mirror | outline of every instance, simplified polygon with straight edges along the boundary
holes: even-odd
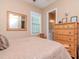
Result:
[[[22,30],[23,31],[27,29],[26,27],[28,27],[26,25],[27,19],[26,15],[14,12],[9,11],[7,12],[8,16],[8,20],[7,24],[8,22],[7,30],[12,30],[10,31],[15,30],[15,31],[18,30]]]

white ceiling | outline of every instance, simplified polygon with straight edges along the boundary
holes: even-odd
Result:
[[[25,1],[34,5],[40,8],[42,8],[46,7],[52,3],[53,3],[57,0],[36,0],[36,2],[33,2],[33,0],[25,0]]]

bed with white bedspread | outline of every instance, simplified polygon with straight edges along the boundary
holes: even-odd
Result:
[[[9,48],[2,51],[0,51],[0,59],[71,59],[70,55],[69,54],[64,47],[60,44],[54,41],[47,40],[41,39],[43,38],[33,37],[28,37],[30,38],[18,39],[10,40],[9,44],[10,42],[10,44]]]

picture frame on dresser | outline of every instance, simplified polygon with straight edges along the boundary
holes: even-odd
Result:
[[[78,16],[72,16],[70,20],[70,22],[78,22]]]

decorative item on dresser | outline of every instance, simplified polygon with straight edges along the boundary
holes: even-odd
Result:
[[[75,22],[73,23],[69,23],[59,24],[55,24],[54,29],[54,40],[64,45],[70,54],[74,59],[77,59],[77,53],[78,39],[78,33],[79,29],[78,31],[79,23]]]
[[[72,16],[70,21],[73,22],[78,22],[78,17],[76,16]]]
[[[58,24],[62,24],[62,19],[61,21],[62,17],[60,16],[57,17],[58,23]]]

